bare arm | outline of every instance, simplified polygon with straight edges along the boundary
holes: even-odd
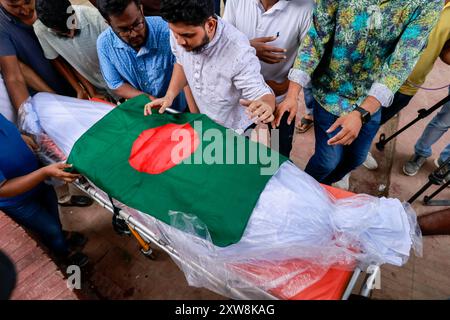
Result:
[[[52,89],[48,85],[36,72],[23,62],[19,61],[19,63],[20,69],[27,85],[36,91],[41,92],[45,92],[54,93],[54,90]]]
[[[69,83],[76,92],[77,94],[77,98],[82,99],[88,99],[88,95],[86,91],[80,86],[79,81],[73,71],[73,68],[66,63],[61,57],[59,57],[51,61],[52,64],[55,68]]]
[[[0,68],[2,71],[6,87],[12,103],[14,107],[18,110],[24,101],[28,100],[29,94],[25,80],[20,69],[19,62],[16,56],[4,56],[0,58]]]
[[[128,83],[124,83],[124,84],[115,90],[113,90],[114,93],[120,97],[127,99],[130,99],[140,95],[145,94],[149,96],[151,100],[155,100],[156,98],[150,95],[135,88],[129,84]]]
[[[448,40],[444,46],[444,47],[441,52],[440,57],[443,62],[449,65],[450,65],[450,40]]]
[[[165,97],[155,100],[145,106],[144,110],[144,114],[147,115],[151,114],[151,108],[159,108],[159,113],[164,113],[165,109],[172,106],[174,100],[178,95],[182,89],[188,85],[186,77],[182,65],[175,63],[173,71],[171,80],[167,91]]]
[[[189,86],[186,86],[184,89],[185,94],[188,106],[189,109],[191,113],[200,113],[200,111],[196,103],[191,90]]]
[[[39,169],[34,171],[27,175],[19,177],[4,181],[0,186],[0,197],[13,197],[24,193],[31,190],[47,178],[50,177],[54,177],[67,182],[71,182],[77,179],[79,175],[70,173],[63,170],[66,168],[70,168],[71,165],[61,163],[57,163]]]

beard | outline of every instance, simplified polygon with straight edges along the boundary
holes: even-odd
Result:
[[[190,50],[194,53],[200,53],[210,42],[210,40],[205,31],[205,35],[203,39],[201,44],[200,45]]]

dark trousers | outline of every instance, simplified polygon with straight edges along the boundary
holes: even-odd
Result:
[[[394,95],[394,99],[393,102],[391,106],[386,108],[384,107],[381,108],[381,119],[380,126],[384,124],[398,113],[409,104],[409,103],[413,97],[414,96],[405,95],[399,92],[398,92]]]
[[[320,106],[314,98],[313,112],[314,116],[315,144],[315,152],[309,161],[305,169],[306,172],[320,182],[329,185],[340,180],[347,174],[362,164],[366,158],[372,142],[378,130],[381,118],[381,109],[372,115],[372,120],[363,125],[358,136],[351,145],[347,146],[338,145],[332,146],[328,145],[327,141],[339,133],[341,129],[339,128],[333,132],[329,133],[326,132],[338,118],[338,117],[330,113]]]
[[[37,234],[42,240],[45,245],[56,255],[61,256],[65,256],[70,252],[64,236],[59,216],[58,203],[57,197],[53,187],[42,184],[36,193],[13,206],[1,207],[0,209],[20,225]]]

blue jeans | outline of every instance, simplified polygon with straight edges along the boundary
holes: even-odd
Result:
[[[57,197],[53,187],[43,184],[36,193],[13,206],[9,206],[0,208],[5,213],[20,225],[37,234],[42,240],[45,245],[55,254],[59,256],[65,256],[70,252],[64,236],[59,216],[58,203]]]
[[[327,144],[328,140],[333,137],[341,130],[340,128],[331,133],[326,132],[338,118],[338,117],[330,113],[320,106],[316,100],[314,100],[313,107],[315,139],[315,153],[309,161],[305,169],[306,172],[320,182],[329,185],[340,180],[347,174],[362,164],[366,158],[372,142],[378,130],[381,117],[381,109],[372,115],[371,121],[363,125],[358,136],[351,145],[347,146],[338,145],[332,146]]]
[[[447,132],[450,127],[450,102],[445,103],[440,110],[427,126],[419,139],[415,145],[415,153],[423,157],[429,157],[432,155],[432,151],[431,146],[437,141]],[[450,144],[448,144],[445,149],[441,153],[439,159],[443,163],[450,155]]]
[[[313,111],[314,99],[312,92],[312,88],[303,88],[304,93],[305,107],[305,113],[308,115],[313,115]]]

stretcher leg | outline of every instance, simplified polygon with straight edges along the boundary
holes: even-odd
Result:
[[[143,239],[141,235],[128,224],[127,225],[132,235],[134,236],[141,247],[141,253],[143,254],[147,257],[155,261],[156,257],[153,250],[150,246],[150,244]]]

